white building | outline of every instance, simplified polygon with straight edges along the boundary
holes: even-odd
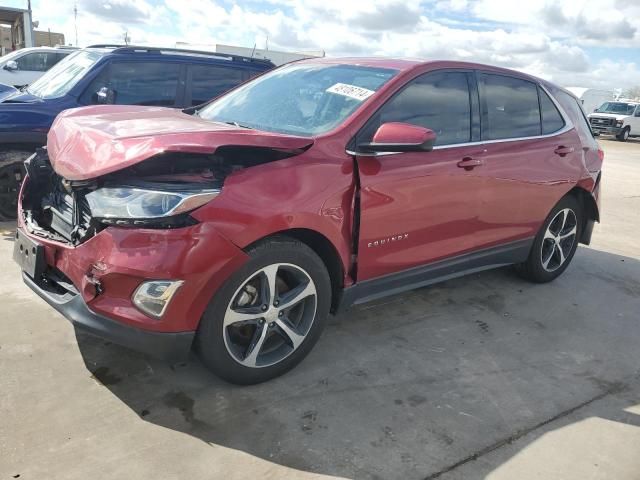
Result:
[[[293,61],[308,58],[316,58],[325,56],[325,51],[295,52],[287,52],[272,50],[236,46],[220,44],[213,45],[199,44],[192,44],[184,42],[176,42],[176,48],[209,51],[213,51],[217,53],[231,55],[237,55],[262,59],[267,59],[271,61],[277,66]]]

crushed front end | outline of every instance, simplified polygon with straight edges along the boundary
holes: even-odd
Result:
[[[41,149],[25,163],[27,175],[21,189],[18,208],[18,220],[14,256],[22,268],[24,281],[48,303],[79,327],[119,344],[156,356],[174,360],[184,357],[189,350],[200,318],[213,293],[229,274],[246,260],[245,253],[216,232],[210,224],[197,222],[189,212],[215,197],[230,169],[209,156],[184,154],[168,155],[95,179],[70,181],[57,174],[50,163],[46,149]]]

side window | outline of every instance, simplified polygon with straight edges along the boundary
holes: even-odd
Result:
[[[68,54],[64,53],[50,53],[49,56],[48,64],[48,68],[50,68],[60,61],[65,58]]]
[[[114,62],[103,69],[84,92],[81,98],[82,103],[96,103],[96,93],[105,86],[115,93],[115,104],[126,105],[175,106],[180,68],[180,64],[165,62]]]
[[[636,108],[635,115],[636,117],[640,117],[640,106],[639,104]]]
[[[538,102],[537,87],[534,83],[508,76],[488,74],[480,74],[481,101],[483,113],[482,120],[482,140],[492,140],[536,136],[541,134],[540,110]]]
[[[412,81],[386,103],[369,121],[359,135],[358,141],[371,141],[378,127],[384,123],[391,122],[402,122],[417,125],[431,129],[437,134],[435,145],[448,145],[469,142],[471,138],[471,109],[468,79],[467,73],[461,72],[436,72],[423,75]]]
[[[50,66],[48,63],[48,53],[40,52],[34,52],[22,56],[16,59],[19,70],[28,71],[38,71],[43,72],[47,71]]]
[[[578,100],[561,90],[556,90],[553,94],[569,117],[576,126],[576,128],[581,139],[584,142],[589,140],[589,138],[593,138],[593,134],[588,121]]]
[[[191,65],[191,105],[199,105],[227,91],[242,82],[246,77],[241,69],[220,66],[198,65]]]
[[[553,102],[542,88],[538,87],[538,91],[539,95],[542,118],[542,134],[551,134],[563,128],[565,123],[559,111]]]

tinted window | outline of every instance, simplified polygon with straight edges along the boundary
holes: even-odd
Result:
[[[542,134],[549,134],[557,131],[564,127],[565,123],[560,113],[555,105],[543,89],[539,88],[540,104],[542,116]]]
[[[191,67],[192,76],[191,105],[199,105],[221,94],[242,82],[246,77],[241,69],[218,66],[193,65]]]
[[[147,62],[119,62],[110,64],[92,82],[83,95],[83,103],[96,103],[96,94],[101,88],[106,87],[114,91],[116,104],[131,105],[175,106],[180,68],[179,64],[165,62],[161,63]]]
[[[481,74],[481,90],[484,102],[482,128],[482,138],[486,140],[515,138],[541,135],[540,112],[538,101],[537,88],[535,84],[530,82],[511,77],[497,75]]]
[[[466,72],[440,72],[426,74],[412,81],[402,90],[384,105],[369,122],[359,137],[358,142],[371,140],[378,127],[384,123],[391,122],[402,122],[422,126],[433,130],[437,134],[436,145],[445,145],[469,142],[471,138],[471,111],[469,89]]]
[[[580,105],[578,100],[566,92],[559,90],[554,92],[553,91],[555,97],[559,102],[566,113],[568,114],[572,121],[576,126],[580,137],[583,142],[588,141],[589,137],[594,137],[592,132],[581,105]]]
[[[45,72],[56,62],[52,62],[49,58],[51,56],[53,60],[55,54],[50,54],[42,52],[34,52],[22,56],[16,59],[16,62],[20,70],[31,71],[38,71]]]

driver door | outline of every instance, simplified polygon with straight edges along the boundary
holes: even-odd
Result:
[[[468,252],[474,249],[477,243],[474,237],[478,221],[478,196],[484,179],[476,173],[483,163],[484,147],[479,143],[468,145],[479,140],[479,123],[478,96],[473,73],[460,70],[427,73],[413,80],[382,106],[356,137],[356,144],[370,142],[379,125],[389,122],[403,122],[429,128],[437,134],[434,150],[430,152],[408,152],[389,154],[356,154],[360,178],[360,231],[358,243],[358,281],[379,277]]]

